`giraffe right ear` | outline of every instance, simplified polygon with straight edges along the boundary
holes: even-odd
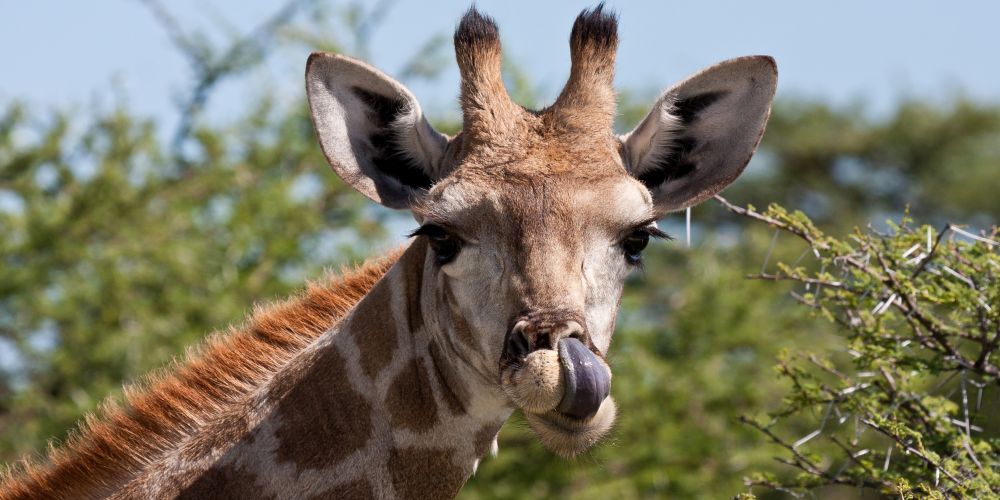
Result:
[[[368,198],[390,208],[407,208],[445,174],[442,165],[449,138],[435,130],[424,117],[416,99],[403,85],[376,69],[360,61],[342,55],[327,53],[314,53],[308,59],[306,71],[306,89],[313,123],[326,159],[340,177]]]
[[[722,190],[741,174],[758,145],[768,119],[777,83],[777,72],[774,60],[766,56],[750,56],[725,61],[701,71],[666,90],[659,98],[646,118],[631,132],[621,137],[625,163],[631,174],[644,183],[652,194],[657,211],[662,214],[698,204]]]

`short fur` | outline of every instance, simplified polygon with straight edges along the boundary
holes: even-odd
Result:
[[[325,282],[311,284],[301,296],[256,309],[245,325],[208,339],[201,347],[190,350],[184,360],[126,390],[124,405],[109,400],[60,446],[52,446],[44,463],[22,463],[21,467],[8,471],[0,491],[0,499],[29,498],[86,498],[98,491],[114,491],[177,442],[203,425],[206,417],[234,403],[267,380],[297,353],[334,325],[361,300],[398,258],[402,251],[396,251],[388,256],[370,261]]]
[[[603,3],[592,10],[584,10],[576,19],[570,37],[571,61],[571,73],[564,89],[550,110],[560,120],[570,123],[582,123],[595,124],[608,129],[612,127],[616,108],[615,93],[613,88],[614,70],[618,42],[617,25],[617,18],[614,14],[605,12]]]
[[[480,14],[473,6],[464,16],[456,29],[454,37],[455,52],[461,76],[461,89],[460,98],[464,120],[463,132],[468,137],[479,140],[498,133],[515,133],[518,129],[523,110],[509,98],[503,83],[501,72],[502,52],[498,28],[492,18]]]

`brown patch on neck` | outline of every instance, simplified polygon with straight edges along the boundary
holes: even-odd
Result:
[[[293,462],[300,470],[309,469],[321,469],[338,463],[365,445],[372,435],[371,406],[364,396],[355,390],[345,376],[345,361],[334,346],[325,346],[303,377],[297,381],[278,405],[276,413],[280,427],[275,433],[280,443],[276,451],[278,462]]]
[[[402,253],[397,251],[384,258],[372,261],[357,269],[343,272],[340,277],[324,283],[311,284],[301,296],[267,307],[257,308],[245,326],[211,338],[183,361],[146,379],[135,388],[127,390],[124,406],[108,400],[97,417],[89,417],[61,448],[52,449],[45,464],[28,464],[7,473],[0,488],[0,498],[39,497],[79,498],[108,495],[140,473],[144,467],[196,432],[201,424],[236,404],[254,392],[306,346],[334,325],[362,299]]]
[[[424,264],[426,259],[427,245],[426,240],[422,238],[414,242],[409,250],[404,256],[406,269],[405,284],[405,305],[407,309],[408,329],[410,333],[423,329],[423,318],[420,298],[422,293],[424,269]]]
[[[452,328],[454,333],[465,346],[473,350],[479,349],[478,348],[474,333],[466,320],[459,311],[457,302],[448,283],[445,281],[442,292],[445,296],[445,302],[449,308]]]
[[[454,498],[466,481],[467,473],[452,463],[452,450],[443,450],[416,448],[405,448],[392,450],[388,464],[396,494],[401,498],[425,499]]]
[[[309,497],[309,500],[321,500],[325,499],[334,500],[374,500],[376,496],[372,485],[364,478],[353,481],[337,485],[319,494]]]
[[[385,319],[387,314],[392,315],[387,310],[392,298],[392,291],[387,283],[382,283],[373,288],[369,295],[370,300],[358,308],[350,320],[347,329],[348,333],[354,338],[359,350],[361,368],[367,377],[374,379],[392,359],[393,354],[398,346],[397,329],[393,322]]]
[[[179,492],[176,498],[180,500],[189,500],[214,499],[222,500],[267,499],[276,498],[272,495],[265,496],[260,486],[256,484],[257,476],[249,472],[230,466],[224,467],[214,467],[204,473],[190,485]]]
[[[391,361],[399,346],[401,335],[406,336],[422,329],[424,324],[421,310],[420,297],[423,280],[423,267],[428,245],[421,239],[415,240],[399,259],[397,267],[403,274],[403,291],[393,289],[400,282],[388,280],[377,285],[373,288],[364,302],[360,304],[349,320],[346,333],[354,339],[360,354],[360,364],[363,372],[370,379],[374,380]],[[398,298],[398,292],[402,292],[407,324],[404,328],[393,321],[390,304]]]
[[[391,418],[391,422],[394,428],[403,428],[418,432],[428,431],[438,423],[438,408],[430,384],[429,378],[424,359],[419,357],[410,359],[393,381],[388,391],[385,402]]]

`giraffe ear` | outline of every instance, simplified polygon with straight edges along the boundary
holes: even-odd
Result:
[[[726,61],[701,71],[670,88],[659,97],[652,110],[634,130],[622,137],[624,160],[631,174],[644,183],[651,192],[658,212],[665,213],[696,205],[722,190],[739,176],[749,161],[761,138],[768,118],[777,83],[777,73],[774,59],[766,56],[749,56]]]
[[[449,139],[435,130],[424,117],[416,99],[403,85],[376,69],[360,61],[342,55],[327,53],[314,53],[308,59],[306,71],[306,89],[313,123],[326,159],[340,177],[368,198],[390,208],[407,208],[444,174],[441,165]]]

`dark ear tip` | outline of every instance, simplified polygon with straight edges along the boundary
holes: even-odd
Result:
[[[772,56],[766,55],[748,56],[748,58],[753,60],[757,65],[761,72],[766,72],[765,80],[769,88],[772,95],[777,91],[778,79],[778,70],[776,61]]]
[[[584,9],[577,17],[572,28],[571,39],[574,45],[582,43],[596,43],[600,45],[609,45],[617,42],[617,15],[613,12],[604,12],[604,2],[600,2],[594,9]]]
[[[312,52],[308,57],[306,66],[307,70],[317,61],[327,55],[323,52]]]
[[[499,40],[499,30],[495,22],[491,17],[481,14],[473,4],[464,15],[457,26],[454,39],[456,45],[470,45],[478,43],[497,41]]]
[[[771,56],[767,55],[757,55],[752,57],[770,68],[774,74],[777,74],[777,64],[775,58]]]
[[[330,53],[317,51],[310,54],[307,60],[305,70],[305,77],[307,84],[307,95],[309,91],[309,87],[308,83],[312,75],[315,75],[318,66],[326,62],[334,57],[334,55]]]

